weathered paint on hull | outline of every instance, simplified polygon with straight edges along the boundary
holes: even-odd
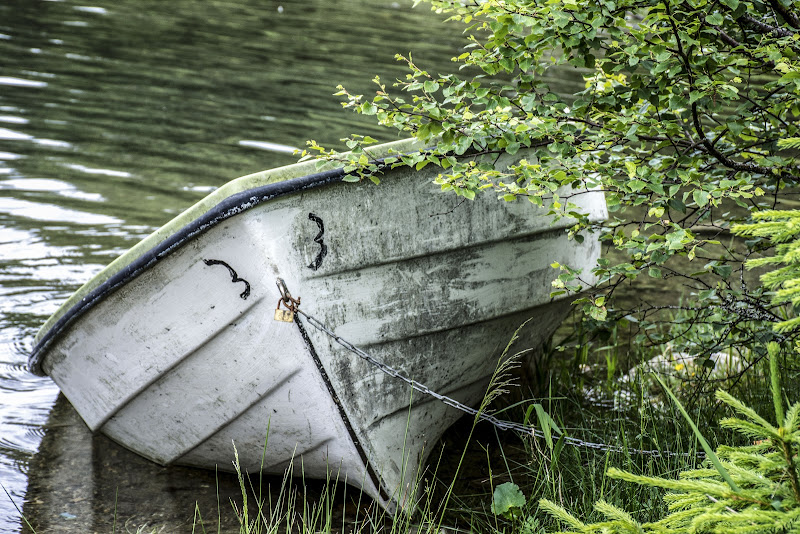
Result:
[[[262,449],[269,430],[264,472],[279,473],[301,456],[305,476],[324,478],[331,472],[368,493],[385,507],[408,506],[415,478],[430,449],[460,413],[416,392],[335,344],[327,335],[309,326],[273,321],[273,313],[280,297],[275,280],[281,276],[294,296],[302,297],[302,309],[329,325],[336,333],[402,373],[466,404],[477,403],[506,343],[522,321],[534,316],[522,342],[535,346],[553,331],[569,308],[566,301],[550,302],[553,261],[577,267],[590,268],[599,254],[599,243],[588,238],[581,244],[564,239],[566,220],[552,227],[549,218],[526,203],[506,204],[487,197],[469,203],[438,193],[430,171],[393,170],[378,185],[335,182],[287,193],[250,207],[196,232],[105,294],[49,339],[37,357],[42,371],[52,377],[92,429],[159,463],[229,468],[235,441],[243,467],[252,472],[262,467]],[[577,200],[598,219],[606,216],[601,192],[581,194]]]

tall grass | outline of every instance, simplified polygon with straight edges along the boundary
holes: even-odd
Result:
[[[608,479],[605,474],[611,467],[638,475],[668,477],[700,464],[702,450],[694,433],[645,370],[659,368],[686,407],[689,415],[712,445],[733,440],[733,434],[717,424],[721,414],[718,402],[705,391],[722,383],[758,410],[769,410],[772,405],[769,388],[763,387],[768,374],[756,354],[737,354],[746,361],[745,372],[716,372],[709,364],[691,363],[675,344],[648,345],[630,334],[631,325],[619,324],[601,336],[577,323],[575,329],[530,362],[533,372],[520,372],[530,380],[518,388],[511,388],[507,366],[499,368],[481,410],[487,410],[491,402],[496,415],[540,428],[550,419],[549,440],[505,432],[477,420],[459,422],[436,447],[427,479],[418,481],[422,495],[416,515],[389,515],[375,507],[361,506],[356,513],[336,523],[332,519],[343,502],[336,492],[349,491],[349,500],[357,499],[358,492],[331,478],[328,490],[317,503],[300,502],[288,492],[275,502],[255,505],[255,515],[242,515],[241,533],[272,533],[281,530],[311,534],[335,532],[385,532],[391,534],[440,532],[450,529],[474,532],[535,534],[559,528],[552,517],[538,512],[536,503],[543,497],[564,507],[586,522],[603,519],[595,504],[599,500],[628,510],[641,521],[652,521],[666,513],[660,489]],[[492,514],[493,493],[505,482],[514,482],[527,497],[527,508],[517,515]],[[567,445],[564,436],[610,446],[611,450]],[[703,345],[708,332],[700,330],[685,345]],[[661,455],[641,455],[642,450],[663,451]],[[242,477],[242,501],[248,488]],[[361,505],[371,502],[364,496]]]
[[[241,495],[231,502],[218,502],[217,524],[210,528],[196,507],[193,533],[221,533],[221,509],[235,510],[240,534],[320,534],[359,533],[412,534],[454,531],[489,533],[537,534],[559,529],[553,517],[539,512],[536,503],[543,499],[556,503],[588,523],[604,519],[594,503],[601,501],[628,511],[640,521],[653,521],[666,513],[661,489],[609,479],[605,474],[612,468],[647,477],[676,477],[678,472],[700,465],[700,444],[685,420],[646,371],[659,370],[711,446],[740,439],[717,423],[723,415],[718,401],[706,392],[721,385],[765,416],[771,413],[775,388],[768,388],[770,374],[755,351],[742,346],[734,356],[746,364],[738,369],[715,369],[703,362],[691,362],[684,347],[708,345],[707,337],[714,334],[700,329],[689,331],[682,347],[675,343],[656,344],[643,342],[633,329],[636,325],[620,323],[604,333],[577,321],[572,331],[562,331],[559,339],[513,372],[527,380],[515,388],[511,376],[513,360],[501,360],[480,410],[493,410],[493,415],[547,430],[545,439],[501,431],[482,421],[464,419],[457,423],[434,448],[425,477],[416,481],[418,506],[414,514],[390,515],[339,477],[335,465],[313,499],[307,497],[301,457],[291,463],[281,480],[270,479],[278,491],[266,491],[260,473],[248,474],[242,470],[235,447],[232,451]],[[516,484],[527,499],[521,513],[493,513],[494,493],[506,483]],[[566,436],[597,444],[607,444],[611,449],[574,446],[566,442]],[[791,383],[798,368],[784,361],[785,383]],[[663,455],[642,455],[641,450],[663,450]],[[676,317],[672,324],[683,325],[682,318]],[[674,339],[667,331],[661,339]],[[650,331],[648,339],[659,338]],[[139,528],[137,532],[159,531]],[[264,458],[269,445],[264,441]]]

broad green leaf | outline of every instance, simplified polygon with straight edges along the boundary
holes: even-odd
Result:
[[[634,192],[638,192],[642,190],[647,184],[644,182],[640,180],[630,180],[628,183],[628,187]]]
[[[629,177],[632,178],[636,176],[636,171],[637,167],[635,163],[631,161],[625,161],[625,166]]]
[[[693,198],[699,207],[703,207],[708,204],[709,196],[708,192],[701,190],[694,190],[693,193]]]
[[[510,516],[515,511],[521,510],[526,505],[526,499],[524,495],[516,484],[510,482],[506,482],[497,486],[494,491],[491,507],[491,512],[496,515],[505,516]]]

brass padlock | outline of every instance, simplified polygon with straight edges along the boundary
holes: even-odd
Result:
[[[284,300],[280,299],[276,308],[274,316],[274,320],[282,322],[288,322],[290,323],[294,321],[294,311],[287,309],[281,309],[280,304]]]

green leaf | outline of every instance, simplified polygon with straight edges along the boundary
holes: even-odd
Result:
[[[491,512],[496,515],[506,516],[513,515],[514,511],[519,511],[526,505],[526,498],[517,485],[511,482],[506,482],[496,487],[494,491],[491,507]]]
[[[692,194],[694,199],[698,206],[703,207],[708,204],[709,196],[708,192],[701,190],[695,190]]]
[[[374,115],[377,111],[377,107],[371,102],[365,102],[360,106],[360,110],[362,114],[369,115]]]
[[[552,439],[552,432],[555,431],[559,436],[562,432],[550,415],[546,412],[541,404],[537,403],[533,404],[537,417],[539,426],[544,436],[546,444],[551,451],[553,451],[554,445]]]
[[[460,136],[456,141],[454,152],[459,155],[463,154],[469,149],[472,144],[473,139],[469,136]]]
[[[657,264],[661,264],[665,262],[669,257],[669,256],[665,251],[661,250],[653,250],[651,256],[651,261]],[[658,245],[654,243],[653,245]]]
[[[607,316],[607,312],[606,308],[601,306],[599,307],[592,304],[588,304],[586,309],[592,318],[598,321],[605,321]]]
[[[722,278],[725,279],[729,278],[732,272],[732,266],[728,264],[721,264],[717,262],[712,262],[710,265],[711,270]]]
[[[711,288],[711,289],[704,290],[699,292],[698,294],[698,298],[702,301],[704,301],[711,298],[716,294],[716,290],[715,288]],[[698,275],[702,275],[704,273],[698,273]]]
[[[625,161],[625,166],[629,177],[632,178],[636,176],[636,171],[637,167],[635,163],[632,161]]]
[[[628,183],[628,187],[634,192],[638,192],[642,190],[647,185],[646,183],[642,181],[637,179],[638,180],[630,180]]]
[[[668,204],[670,208],[682,213],[686,213],[686,207],[684,203],[677,197],[673,197],[668,199]],[[671,195],[674,193],[670,193]]]

